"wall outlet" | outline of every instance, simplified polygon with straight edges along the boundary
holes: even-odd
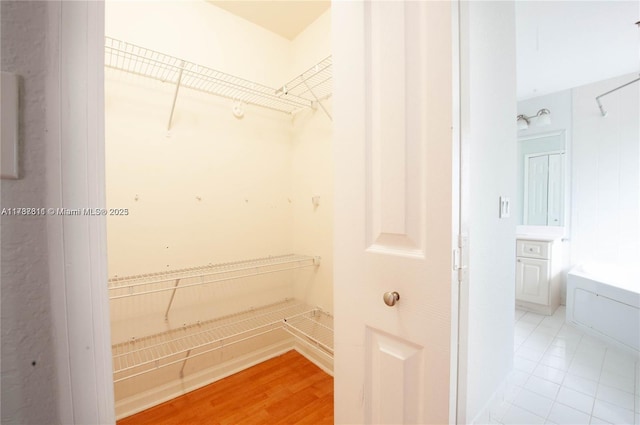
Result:
[[[501,196],[500,198],[499,196],[499,218],[509,218],[510,216],[510,198]]]

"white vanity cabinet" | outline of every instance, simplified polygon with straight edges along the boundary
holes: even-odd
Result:
[[[516,242],[516,285],[515,290],[516,306],[523,309],[543,314],[552,315],[560,303],[561,269],[562,262],[561,251],[561,242],[557,240],[550,240],[539,238],[519,238]]]

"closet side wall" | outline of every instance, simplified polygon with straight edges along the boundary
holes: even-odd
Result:
[[[296,297],[313,306],[317,306],[329,313],[333,312],[333,174],[332,147],[332,121],[320,106],[316,109],[302,111],[295,116],[292,135],[292,175],[293,213],[293,244],[295,252],[322,256],[321,266],[313,273],[303,270],[299,272],[295,285]],[[301,72],[310,68],[323,59],[331,55],[331,14],[330,10],[321,16],[303,32],[294,39],[291,46],[291,69],[295,72]],[[321,100],[323,105],[331,115],[331,99]]]

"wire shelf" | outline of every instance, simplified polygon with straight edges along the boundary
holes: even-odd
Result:
[[[278,303],[195,324],[118,344],[112,345],[114,377],[115,383],[167,366],[184,362],[195,357],[283,328],[284,324],[288,327],[307,333],[315,333],[322,337],[322,347],[332,347],[332,333],[329,334],[326,317],[331,317],[299,301],[293,300],[285,300]]]
[[[284,324],[284,328],[294,336],[315,347],[321,349],[332,358],[334,352],[333,347],[333,317],[327,313],[317,309],[313,309],[285,319]]]
[[[105,66],[195,90],[262,107],[286,113],[292,113],[300,109],[313,107],[314,97],[300,88],[304,81],[308,81],[309,87],[330,87],[331,72],[330,57],[328,66],[319,64],[316,72],[307,71],[291,82],[290,86],[297,88],[287,93],[255,82],[250,81],[175,57],[113,38],[105,37]],[[319,84],[328,79],[329,83]],[[321,64],[328,60],[324,59]]]
[[[297,77],[285,84],[278,92],[281,96],[291,95],[305,99],[311,102],[321,99],[325,99],[332,94],[332,56],[328,56],[313,67],[304,72]]]
[[[115,277],[108,280],[109,298],[111,300],[166,291],[173,291],[180,289],[236,279],[308,267],[320,265],[320,257],[291,254],[278,256],[190,268],[171,271],[124,277]]]

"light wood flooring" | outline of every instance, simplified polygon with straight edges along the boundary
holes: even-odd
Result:
[[[281,424],[285,425],[304,424],[333,424],[333,378],[294,350],[182,396],[118,421],[116,425],[198,425]]]

